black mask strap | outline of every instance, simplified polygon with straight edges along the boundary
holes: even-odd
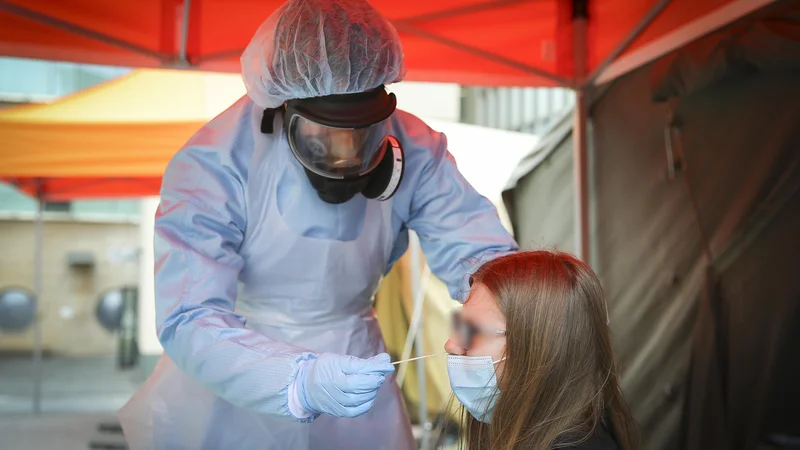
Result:
[[[269,108],[264,110],[261,123],[261,132],[265,134],[272,134],[274,130],[274,118],[276,113],[280,108]]]

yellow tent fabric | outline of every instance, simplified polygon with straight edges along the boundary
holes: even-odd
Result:
[[[407,404],[409,416],[415,421],[419,420],[418,406],[420,400],[418,387],[417,364],[424,364],[426,377],[427,407],[430,420],[435,420],[445,413],[446,406],[453,398],[446,367],[446,357],[444,353],[444,345],[450,334],[450,312],[455,308],[460,308],[459,303],[451,299],[446,285],[434,276],[430,276],[424,288],[423,319],[422,327],[424,354],[440,354],[431,358],[407,363],[402,389]],[[401,356],[413,313],[413,295],[411,291],[411,277],[410,250],[395,265],[382,282],[376,297],[376,313],[389,352],[393,360],[398,360]],[[448,414],[449,420],[455,421],[453,414]],[[416,355],[412,352],[411,357]]]
[[[31,193],[31,178],[44,182],[50,198],[139,196],[157,194],[161,177],[168,162],[178,149],[205,123],[220,113],[246,93],[240,76],[236,75],[172,70],[135,70],[127,75],[59,99],[52,103],[26,105],[0,110],[0,179],[11,182]],[[87,189],[87,179],[117,180],[117,183],[98,183]],[[120,183],[120,179],[131,180],[130,184]]]
[[[98,85],[61,98],[51,104],[32,104],[0,110],[0,120],[4,121],[36,123],[86,123],[90,124],[133,123],[145,124],[191,122],[203,124],[224,110],[246,93],[240,75],[174,70],[134,70],[128,74]]]

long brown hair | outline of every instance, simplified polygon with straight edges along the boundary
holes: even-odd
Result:
[[[494,296],[506,318],[507,337],[503,370],[498,380],[499,392],[490,424],[484,424],[462,410],[465,421],[465,443],[468,450],[543,450],[579,444],[589,438],[605,415],[608,419],[607,425],[621,450],[633,450],[639,448],[636,425],[620,389],[607,321],[607,313],[601,284],[592,270],[577,258],[565,253],[545,251],[516,252],[490,261],[479,268],[472,280],[484,284]]]

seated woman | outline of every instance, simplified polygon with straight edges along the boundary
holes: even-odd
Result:
[[[638,448],[635,423],[620,390],[608,326],[606,305],[599,280],[588,266],[569,254],[544,251],[514,253],[491,261],[483,265],[471,279],[471,291],[463,307],[453,316],[453,333],[445,346],[451,387],[466,411],[465,445],[468,450],[547,450],[555,448],[568,448],[584,450],[630,450]]]

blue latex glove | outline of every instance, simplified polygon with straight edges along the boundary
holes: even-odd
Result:
[[[338,417],[357,417],[366,413],[373,407],[379,387],[385,382],[385,377],[394,371],[389,355],[384,353],[368,359],[363,359],[351,356],[326,353],[305,364],[297,379],[299,401],[306,410],[315,414],[326,414]]]

